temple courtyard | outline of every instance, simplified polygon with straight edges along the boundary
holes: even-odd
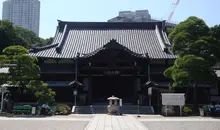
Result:
[[[208,130],[219,130],[220,126],[220,119],[216,118],[204,117],[163,117],[159,115],[143,115],[139,118],[135,115],[114,116],[103,114],[97,114],[93,115],[74,115],[64,116],[42,117],[0,117],[0,130],[16,130],[53,130]]]

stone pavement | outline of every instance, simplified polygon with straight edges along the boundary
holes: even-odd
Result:
[[[44,117],[21,117],[23,118],[17,117],[0,117],[0,130],[84,130],[87,125],[92,118],[90,117],[92,116],[75,116],[69,115],[71,116],[62,116]]]
[[[102,114],[98,114],[93,117],[93,118],[90,122],[85,129],[86,130],[148,130],[145,126],[132,116],[130,115],[119,116],[109,115]]]
[[[145,122],[141,122],[150,130],[220,130],[220,122],[214,121],[215,122],[211,121],[143,121]]]
[[[209,117],[165,117],[158,115],[143,115],[137,119],[143,123],[149,130],[220,130],[220,119]]]
[[[136,129],[143,130],[220,130],[220,119],[208,117],[165,117],[158,115],[143,115],[139,118],[135,115],[114,116],[103,114],[93,114],[95,115],[87,114],[89,115],[82,114],[78,115],[76,114],[72,114],[74,115],[64,116],[40,117],[0,117],[0,130],[138,130]]]
[[[220,124],[220,118],[206,117],[195,116],[185,117],[166,117],[159,115],[141,115],[141,117],[140,118],[136,118],[140,121],[206,121],[219,122]],[[136,117],[136,115],[133,116]]]

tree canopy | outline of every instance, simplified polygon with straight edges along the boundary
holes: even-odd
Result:
[[[14,27],[12,23],[8,21],[2,20],[0,20],[0,51],[1,53],[3,49],[9,46],[16,45],[20,45],[28,49],[35,47],[39,47],[47,45],[51,43],[53,39],[53,38],[44,39],[39,37],[33,32],[27,29],[20,27]]]
[[[40,103],[47,103],[52,102],[50,101],[54,99],[55,92],[48,88],[47,84],[43,83],[40,79],[40,69],[38,65],[37,64],[37,58],[32,56],[28,55],[28,50],[25,48],[19,45],[15,46],[10,46],[4,49],[3,51],[3,55],[0,55],[0,63],[1,65],[6,64],[14,64],[14,66],[9,67],[9,74],[5,75],[1,74],[0,77],[2,79],[2,84],[7,82],[8,84],[16,86],[20,89],[21,88],[25,89],[27,88],[31,90],[35,95]]]
[[[16,44],[15,43],[15,41],[14,40],[16,36],[15,34],[15,30],[12,23],[11,23],[7,21],[1,21],[0,19],[0,44],[1,42],[0,46],[0,50],[2,53],[2,50],[8,46]]]
[[[200,69],[200,71],[204,70],[204,68],[200,68],[206,64],[205,69],[210,72],[210,68],[220,59],[220,55],[218,51],[220,50],[220,44],[218,40],[215,37],[218,32],[217,26],[215,26],[215,29],[210,29],[202,19],[192,16],[187,19],[176,26],[173,30],[169,35],[169,40],[170,40],[172,44],[172,48],[175,53],[175,54],[179,55],[179,58],[177,58],[174,65],[170,68],[168,68],[169,71],[174,70],[180,72],[179,68],[180,69],[189,74],[191,70],[187,69],[183,67],[177,67],[177,63],[181,62],[183,64],[187,61],[194,61],[187,65],[191,67],[198,66],[192,70],[195,70]],[[172,76],[170,77],[166,71],[165,72],[165,76],[171,78],[176,82],[178,81]],[[198,74],[197,78],[200,78],[204,80],[204,78],[201,78]],[[193,73],[197,76],[198,71]],[[201,60],[203,64],[199,64]],[[177,72],[175,76],[178,76]],[[188,79],[191,77],[187,77]],[[175,75],[175,73],[172,74]],[[194,77],[193,80],[195,80]]]
[[[216,25],[210,28],[210,32],[211,36],[216,38],[216,39],[220,41],[220,25]]]
[[[45,82],[44,84],[43,81],[37,80],[34,80],[30,81],[28,85],[26,87],[33,92],[38,100],[38,103],[43,104],[47,103],[49,104],[54,102],[54,100],[55,92],[51,90],[53,89],[48,88],[48,86]]]
[[[5,62],[9,64],[14,64],[16,65],[12,67],[11,66],[9,70],[10,74],[8,78],[8,79],[10,82],[10,84],[17,85],[23,87],[24,87],[25,82],[29,80],[38,79],[39,77],[40,68],[39,67],[37,64],[37,59],[28,55],[28,50],[23,47],[18,45],[16,46],[10,46],[4,49],[3,51],[3,55],[0,56],[3,57],[4,57]]]
[[[175,61],[173,66],[170,67],[164,71],[164,76],[171,79],[170,87],[173,88],[180,86],[186,85],[189,87],[193,87],[194,91],[193,90],[194,108],[197,104],[197,89],[198,83],[208,83],[215,84],[217,80],[217,77],[214,71],[211,67],[220,59],[220,55],[218,51],[220,50],[220,46],[218,38],[219,29],[218,25],[210,29],[202,19],[192,16],[187,19],[176,26],[168,36],[172,44],[172,49],[175,54],[179,56]]]
[[[172,49],[174,53],[180,56],[188,54],[191,54],[202,57],[206,59],[213,60],[219,60],[220,58],[220,54],[217,52],[220,48],[220,41],[218,40],[220,37],[218,34],[220,34],[220,28],[219,26],[215,26],[211,28],[209,28],[203,20],[199,18],[193,16],[189,17],[189,18],[177,25],[169,35],[169,40],[171,41],[172,45]]]
[[[193,43],[202,37],[207,36],[209,36],[209,28],[202,19],[195,17],[191,16],[193,17],[190,17],[176,26],[176,27],[169,35],[169,39],[172,43],[172,48],[175,53],[179,54],[183,53],[189,49],[192,43]]]
[[[175,87],[183,85],[188,85],[192,87],[193,87],[194,83],[197,82],[215,83],[216,79],[217,81],[216,75],[214,71],[210,70],[210,67],[212,67],[212,63],[211,63],[203,58],[202,57],[198,57],[194,55],[185,55],[185,56],[177,58],[174,63],[174,65],[169,68],[166,71],[165,69],[164,75],[169,78],[172,79],[171,86],[171,87]]]
[[[36,35],[35,33],[27,29],[20,27],[16,26],[18,27],[14,27],[15,29],[16,38],[16,42],[14,43],[19,43],[17,44],[25,47],[28,48],[28,49],[33,47],[34,45],[43,44],[45,43],[45,40],[37,36]]]

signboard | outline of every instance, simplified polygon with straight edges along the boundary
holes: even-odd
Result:
[[[104,71],[104,75],[112,76],[119,75],[120,75],[120,71]]]
[[[184,106],[185,104],[185,94],[183,93],[164,93],[160,94],[162,95],[162,105],[173,105]]]
[[[216,102],[220,101],[220,96],[210,96],[210,101]]]

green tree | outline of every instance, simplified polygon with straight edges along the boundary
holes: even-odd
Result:
[[[170,88],[171,88],[183,85],[188,85],[189,87],[193,87],[194,91],[193,97],[194,105],[195,107],[197,104],[197,85],[202,82],[209,83],[216,83],[216,75],[211,68],[216,62],[219,58],[220,54],[218,53],[219,47],[218,40],[213,36],[215,35],[210,35],[211,30],[202,19],[192,16],[187,19],[176,26],[176,27],[169,35],[169,39],[172,43],[172,48],[173,52],[179,56],[175,61],[174,65],[167,69],[164,73],[165,77],[171,78]]]
[[[48,88],[46,84],[42,83],[42,81],[40,81],[40,69],[38,65],[37,64],[37,58],[32,56],[28,55],[28,50],[21,46],[12,46],[5,48],[3,51],[3,55],[0,56],[1,60],[2,58],[1,62],[4,63],[15,64],[15,66],[10,67],[9,72],[8,80],[9,84],[18,86],[19,90],[22,88],[22,89],[26,89],[28,82],[30,82],[28,88],[35,91],[32,91],[38,99],[40,103],[41,102],[44,100],[50,100],[48,99],[52,97],[50,96],[54,96],[54,92],[50,89]],[[31,84],[36,83],[35,79],[36,80],[40,82],[38,83],[41,83],[41,85],[35,86]],[[21,93],[24,91],[20,91]],[[38,87],[40,88],[35,88]]]
[[[12,23],[8,21],[0,20],[0,44],[1,42],[0,47],[0,51],[1,53],[4,48],[15,44],[14,40],[15,38],[16,37],[14,28]]]
[[[167,28],[168,35],[173,32],[174,28]]]
[[[38,65],[37,64],[37,58],[33,57],[28,55],[28,50],[21,46],[11,46],[9,47],[8,47],[3,50],[3,54],[6,58],[11,64],[16,64],[16,66],[12,67],[11,66],[9,70],[10,72],[9,80],[10,80],[12,84],[22,86],[20,87],[24,87],[24,85],[26,81],[36,79],[40,77],[39,73],[40,71],[40,69]]]
[[[50,38],[44,39],[41,38],[41,42],[37,44],[36,43],[34,47],[42,47],[47,45],[51,45],[53,40],[53,38],[51,36]]]
[[[202,37],[209,36],[209,28],[203,20],[199,18],[192,16],[190,17],[176,26],[174,30],[169,34],[169,39],[172,43],[172,48],[174,53],[179,54],[189,54],[191,45]]]
[[[5,84],[8,80],[8,73],[0,73],[0,85],[1,85]],[[5,67],[7,63],[6,61],[6,57],[4,55],[0,55],[0,68],[3,67]]]
[[[210,35],[220,41],[220,25],[215,25],[215,26],[210,28]]]
[[[0,85],[2,85],[6,83],[8,79],[8,74],[6,73],[0,73]],[[0,57],[0,66],[1,66],[0,69],[3,65],[4,67],[4,63],[1,62],[2,61],[2,57]]]
[[[47,45],[51,43],[53,39],[53,38],[44,39],[39,37],[33,32],[27,29],[20,27],[14,27],[12,23],[8,21],[0,20],[0,51],[1,53],[4,48],[14,45],[20,45],[28,49],[35,47],[39,47]]]
[[[215,40],[212,45],[213,45],[211,49],[211,50],[218,61],[220,61],[220,52],[219,54],[220,46],[220,25],[215,25],[215,26],[210,28],[210,33],[211,37],[215,38]]]
[[[20,90],[23,89],[25,89],[25,85],[28,81],[36,79],[39,79],[40,75],[39,76],[40,69],[38,65],[37,64],[37,59],[28,55],[28,50],[23,47],[18,45],[19,46],[10,46],[4,49],[3,51],[3,55],[0,56],[0,57],[4,57],[4,60],[1,61],[8,64],[14,64],[16,65],[9,68],[8,83],[12,85],[18,86],[20,93],[22,93],[24,92]]]
[[[44,40],[43,40],[39,37],[32,31],[29,30],[22,27],[17,27],[19,26],[15,27],[15,29],[16,39],[15,37],[16,44],[23,46],[28,49],[32,48],[33,46],[44,42]]]
[[[34,80],[30,81],[28,85],[26,87],[34,93],[37,99],[39,104],[50,104],[54,102],[54,100],[55,92],[51,90],[53,89],[48,88],[48,86],[45,82],[44,84],[43,81],[37,80]]]
[[[197,105],[197,89],[198,83],[216,83],[217,79],[217,77],[214,71],[209,69],[212,65],[213,64],[201,57],[198,57],[194,55],[185,55],[185,56],[177,58],[175,61],[174,65],[169,68],[165,70],[164,75],[172,80],[170,84],[171,89],[172,88],[177,87],[181,87],[182,85],[186,85],[193,88],[194,89],[193,94],[194,107],[198,106]]]

